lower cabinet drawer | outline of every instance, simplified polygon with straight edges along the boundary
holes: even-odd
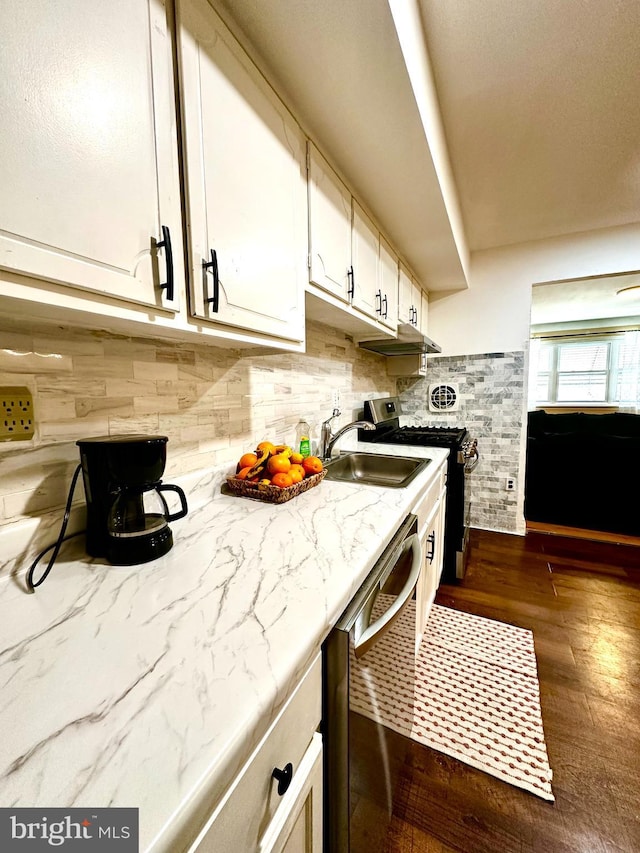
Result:
[[[321,717],[321,660],[319,654],[269,729],[187,852],[190,853],[222,853],[226,851],[249,853],[263,849],[262,840],[280,806],[285,804],[288,764],[292,764],[290,785],[292,789],[300,789],[302,780],[296,774],[309,773],[303,760],[319,726]],[[272,775],[275,769],[285,781],[280,784],[282,794],[278,793],[279,781]],[[281,808],[278,817],[279,821],[284,820]]]

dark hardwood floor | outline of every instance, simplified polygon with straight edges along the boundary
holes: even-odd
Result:
[[[462,584],[440,586],[437,603],[533,630],[540,683],[543,724],[553,779],[554,803],[549,803],[437,752],[414,743],[401,774],[396,808],[389,837],[389,853],[614,853],[639,853],[640,845],[640,549],[629,546],[590,542],[536,533],[522,537],[473,530],[471,560]]]

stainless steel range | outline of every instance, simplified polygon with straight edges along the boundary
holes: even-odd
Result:
[[[448,582],[462,579],[465,573],[468,551],[471,499],[467,479],[479,462],[477,440],[471,437],[467,429],[462,427],[434,426],[400,426],[399,417],[402,413],[398,397],[364,401],[364,419],[375,424],[375,430],[358,430],[359,441],[423,447],[444,447],[450,450],[447,474],[447,497],[446,501],[443,570],[442,580]]]

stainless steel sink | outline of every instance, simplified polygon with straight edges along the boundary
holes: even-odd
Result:
[[[428,459],[419,459],[407,457],[390,456],[356,451],[344,454],[326,463],[325,467],[327,471],[326,479],[335,481],[350,482],[365,485],[383,486],[390,488],[401,488],[406,486],[432,461]]]

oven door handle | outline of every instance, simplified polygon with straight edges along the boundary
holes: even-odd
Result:
[[[478,451],[476,447],[473,456],[469,457],[470,461],[468,465],[465,461],[464,469],[466,473],[470,473],[476,468],[479,463],[480,456]]]
[[[366,653],[391,626],[410,600],[418,582],[422,564],[422,551],[418,534],[411,534],[404,542],[411,550],[413,555],[411,568],[407,580],[391,606],[374,622],[362,633],[354,645],[354,651],[357,658],[363,657]]]

